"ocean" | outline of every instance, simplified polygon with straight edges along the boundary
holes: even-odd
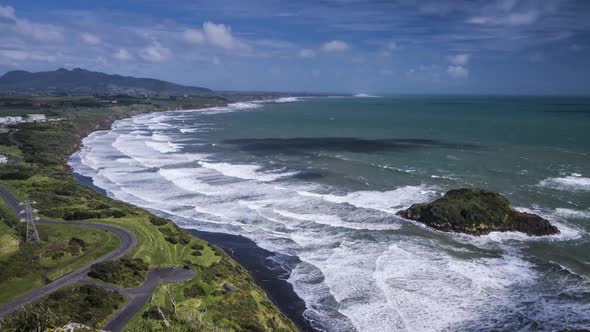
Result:
[[[343,97],[287,98],[263,102],[242,102],[223,107],[142,115],[116,122],[109,131],[95,132],[84,140],[84,146],[69,161],[76,173],[87,178],[113,198],[132,203],[173,219],[179,226],[200,231],[244,236],[270,255],[266,258],[286,272],[281,274],[304,304],[303,318],[320,331],[551,331],[566,328],[590,328],[590,98],[566,97],[406,96],[398,97]],[[479,187],[504,194],[518,210],[536,213],[548,219],[562,231],[559,235],[536,238],[517,233],[493,233],[483,236],[441,233],[394,215],[414,203],[433,201],[447,190],[463,187]]]

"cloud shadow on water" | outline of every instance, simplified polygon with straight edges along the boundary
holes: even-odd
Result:
[[[237,139],[225,140],[223,143],[236,146],[241,150],[257,153],[271,153],[275,152],[290,153],[304,153],[315,150],[363,153],[368,153],[388,151],[397,151],[401,152],[422,149],[437,149],[472,150],[482,149],[481,146],[473,144],[465,144],[446,142],[438,140],[414,138],[394,139],[365,139],[349,137],[316,137],[312,138],[268,138],[246,139]]]

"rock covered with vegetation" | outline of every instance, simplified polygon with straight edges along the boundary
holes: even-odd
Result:
[[[548,221],[540,216],[528,213],[519,212],[512,208],[508,200],[500,194],[479,189],[464,189],[448,191],[444,196],[430,203],[424,204],[415,204],[408,208],[397,213],[402,217],[420,222],[441,231],[466,233],[473,235],[482,235],[497,231],[501,232],[514,231],[525,233],[530,236],[541,236],[558,234],[559,230]]]

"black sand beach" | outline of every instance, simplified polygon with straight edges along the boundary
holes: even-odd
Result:
[[[190,232],[202,239],[218,246],[225,250],[233,258],[251,273],[255,281],[261,288],[265,290],[270,299],[295,323],[302,332],[314,332],[322,330],[313,327],[312,324],[303,317],[303,313],[305,309],[305,302],[297,296],[293,289],[292,285],[286,281],[289,276],[288,266],[292,266],[300,261],[295,257],[287,257],[283,256],[282,259],[287,261],[287,266],[280,265],[274,260],[270,258],[277,254],[258,247],[253,241],[241,236],[219,233],[205,232],[191,229]]]

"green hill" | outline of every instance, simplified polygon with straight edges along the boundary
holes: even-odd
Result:
[[[214,94],[212,90],[200,87],[184,86],[156,79],[139,78],[101,73],[78,68],[71,70],[61,68],[55,71],[38,72],[34,73],[20,70],[12,71],[6,73],[0,77],[0,93],[26,93],[49,94],[90,95],[151,95],[174,96],[184,95],[201,96]]]

